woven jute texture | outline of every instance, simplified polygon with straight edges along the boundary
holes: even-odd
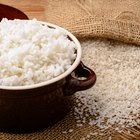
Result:
[[[76,35],[79,38],[100,37],[102,37],[114,39],[122,41],[131,43],[140,44],[140,9],[139,10],[140,5],[140,1],[136,0],[106,0],[97,0],[99,1],[93,0],[77,0],[73,1],[69,0],[57,0],[53,1],[49,0],[47,4],[46,5],[46,18],[48,22],[54,23],[66,28]]]

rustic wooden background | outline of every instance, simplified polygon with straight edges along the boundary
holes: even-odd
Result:
[[[5,4],[11,6],[12,6],[22,11],[31,19],[35,18],[39,20],[46,21],[45,12],[46,8],[45,10],[45,5],[47,4],[47,0],[0,0],[1,5],[2,4]]]

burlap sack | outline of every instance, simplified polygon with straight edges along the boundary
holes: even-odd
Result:
[[[46,20],[49,22],[54,23],[66,28],[76,35],[79,38],[100,37],[109,38],[118,40],[131,43],[140,44],[140,11],[139,9],[140,5],[140,1],[136,0],[127,1],[121,0],[114,1],[114,0],[78,0],[49,0],[46,4]]]

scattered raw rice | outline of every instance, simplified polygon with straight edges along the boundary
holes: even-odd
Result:
[[[108,140],[112,140],[112,137],[110,136],[109,135]]]
[[[90,135],[89,134],[85,137],[90,138]]]
[[[119,43],[114,43],[107,41],[96,40],[95,42],[91,41],[92,42],[88,41],[83,44],[83,62],[90,67],[96,72],[97,76],[97,81],[94,87],[86,91],[83,91],[76,94],[75,95],[77,99],[76,102],[74,114],[75,114],[77,122],[77,126],[85,125],[87,122],[92,126],[97,125],[101,130],[105,130],[111,128],[121,133],[126,128],[130,129],[135,126],[140,128],[139,123],[140,125],[140,119],[138,119],[140,111],[140,53],[140,48],[136,46],[131,45],[127,45]],[[109,136],[109,140],[112,138]]]
[[[94,132],[90,132],[90,136],[91,134],[93,136],[99,134],[96,132],[92,133]]]
[[[67,131],[62,131],[63,134],[67,134]]]
[[[69,129],[68,133],[69,132],[70,133],[74,131],[73,129]]]

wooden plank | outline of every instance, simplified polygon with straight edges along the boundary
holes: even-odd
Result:
[[[39,20],[46,21],[45,12],[45,3],[47,3],[47,0],[0,0],[1,5],[2,4],[5,4],[16,8],[22,11],[31,19],[35,18]]]

